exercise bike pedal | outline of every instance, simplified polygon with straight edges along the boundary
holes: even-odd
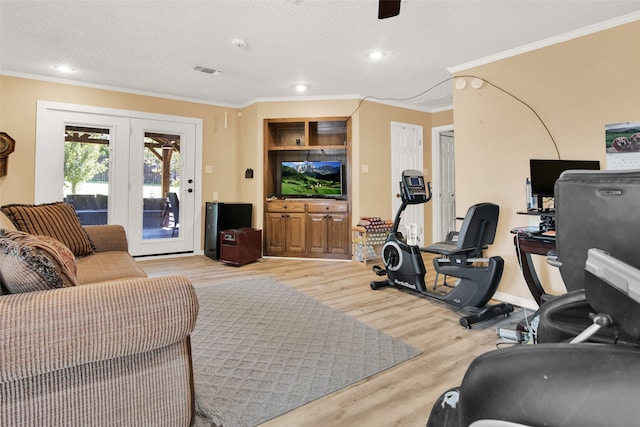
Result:
[[[374,265],[372,268],[373,272],[378,276],[384,276],[387,274],[386,269],[384,269],[381,267],[377,265]]]

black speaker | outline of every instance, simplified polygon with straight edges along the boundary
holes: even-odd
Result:
[[[225,230],[252,226],[252,203],[238,203],[206,202],[205,225],[205,237],[204,252],[206,256],[215,260],[220,259],[220,249],[219,232]]]

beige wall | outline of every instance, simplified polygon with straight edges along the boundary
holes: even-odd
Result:
[[[356,219],[362,216],[377,216],[392,220],[396,212],[392,212],[392,204],[388,195],[392,193],[391,166],[390,160],[391,152],[391,121],[423,126],[424,167],[431,172],[431,114],[372,102],[364,102],[359,110],[360,118],[360,134],[359,157],[353,160],[354,173],[358,174],[360,179],[359,197],[360,201],[359,210],[354,212]],[[425,242],[432,242],[432,217],[429,203],[425,208]],[[368,165],[368,173],[362,173],[362,164]],[[426,174],[425,179],[429,181],[433,178]]]
[[[365,101],[358,107],[359,100],[285,102],[262,102],[257,104],[257,113],[253,113],[255,105],[243,110],[243,120],[247,120],[245,128],[254,127],[257,132],[253,149],[260,159],[257,163],[256,174],[256,192],[262,194],[263,148],[263,120],[269,118],[286,118],[305,117],[352,116],[352,164],[351,181],[352,220],[354,225],[361,216],[378,216],[393,219],[391,201],[386,195],[391,193],[390,137],[392,121],[423,126],[424,164],[426,168],[431,169],[431,130],[432,114],[373,102]],[[431,209],[426,208],[425,213],[425,241],[431,241]],[[432,115],[438,117],[438,123],[453,124],[453,115],[450,110]],[[258,218],[262,221],[263,207],[258,206]],[[368,165],[369,173],[363,173],[361,165]],[[255,121],[254,126],[248,121]],[[248,151],[252,147],[246,146]]]
[[[361,215],[390,216],[391,202],[379,194],[390,194],[390,122],[394,121],[424,126],[425,165],[431,165],[430,133],[432,115],[437,123],[452,124],[452,112],[432,114],[365,101],[358,110],[359,99],[286,102],[260,102],[241,109],[223,107],[29,79],[5,76],[0,76],[0,129],[16,139],[16,151],[9,157],[9,175],[0,178],[0,205],[12,203],[34,203],[36,111],[38,100],[199,118],[203,120],[202,191],[202,203],[213,200],[216,192],[219,200],[229,202],[250,202],[254,204],[254,226],[261,228],[263,219],[263,120],[267,118],[352,116],[352,206],[354,223]],[[431,226],[430,209],[426,209],[425,230],[430,234]],[[244,177],[246,168],[254,169],[254,179]],[[369,164],[369,174],[361,173],[361,164]],[[204,173],[207,165],[213,166],[213,174]],[[225,112],[228,126],[224,127]]]
[[[556,142],[562,159],[600,159],[602,168],[606,167],[604,142],[606,124],[640,120],[640,111],[637,100],[640,96],[640,86],[636,83],[640,61],[636,54],[640,31],[640,21],[629,24],[464,71],[458,75],[475,75],[497,85],[528,103],[546,123]],[[527,107],[494,87],[486,84],[479,91],[468,86],[463,90],[454,92],[457,210],[462,215],[470,204],[481,201],[493,201],[501,206],[501,217],[495,245],[491,249],[491,255],[501,255],[505,260],[505,271],[499,291],[530,300],[531,296],[519,271],[510,228],[529,224],[528,218],[515,212],[526,208],[525,179],[529,174],[529,158],[558,158],[554,146],[541,123]],[[537,259],[541,281],[556,293],[565,291],[558,272],[545,264],[541,256]]]
[[[218,192],[220,200],[236,199],[240,192],[239,165],[238,128],[235,124],[238,110],[230,108],[200,104],[91,88],[4,76],[0,76],[0,129],[13,137],[16,142],[15,152],[9,156],[8,175],[0,178],[0,205],[11,203],[34,203],[36,112],[38,100],[117,109],[138,111],[198,118],[203,119],[203,142],[202,165],[212,165],[214,173],[204,174],[202,183],[203,201],[211,200],[211,196],[214,191]],[[228,112],[229,126],[224,128],[224,112]]]

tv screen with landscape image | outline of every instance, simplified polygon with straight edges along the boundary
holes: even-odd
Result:
[[[338,161],[281,161],[280,188],[281,196],[302,197],[338,197],[343,195],[342,186],[342,163]]]

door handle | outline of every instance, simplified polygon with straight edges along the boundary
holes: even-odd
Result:
[[[188,191],[186,192],[192,193],[193,191],[194,190],[190,188],[186,190]]]

